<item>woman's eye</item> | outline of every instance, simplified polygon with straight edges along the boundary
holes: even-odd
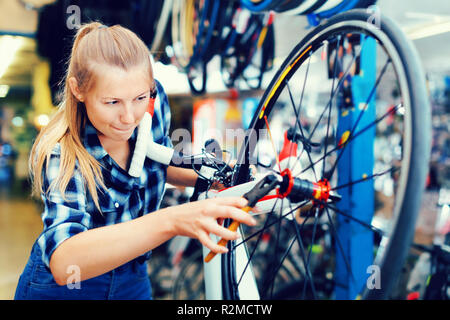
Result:
[[[139,99],[137,100],[141,101],[146,99],[148,97],[146,96],[142,96],[137,98]]]
[[[114,101],[116,100],[112,101],[107,101],[106,104],[111,105],[113,105],[117,103],[119,101]]]

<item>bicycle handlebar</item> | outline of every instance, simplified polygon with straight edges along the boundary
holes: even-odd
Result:
[[[223,175],[229,174],[232,170],[225,161],[222,160],[209,153],[205,153],[198,155],[186,155],[176,151],[172,148],[157,143],[153,140],[152,129],[152,124],[153,108],[155,103],[159,103],[158,97],[150,101],[148,110],[145,114],[138,127],[138,134],[134,151],[128,173],[134,177],[140,177],[146,157],[161,164],[193,169],[199,171],[204,167],[214,168]],[[201,176],[201,172],[196,172]]]

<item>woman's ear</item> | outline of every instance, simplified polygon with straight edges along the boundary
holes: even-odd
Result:
[[[79,89],[77,81],[75,78],[76,77],[70,77],[68,80],[69,86],[72,93],[80,102],[83,102],[84,98]]]

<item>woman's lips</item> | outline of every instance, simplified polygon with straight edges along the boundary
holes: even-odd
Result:
[[[114,129],[121,132],[127,132],[131,130],[132,128],[133,130],[133,127],[125,128],[124,129],[113,126],[112,125],[113,129]]]

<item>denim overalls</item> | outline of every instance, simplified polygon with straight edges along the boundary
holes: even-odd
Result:
[[[40,248],[36,242],[33,246],[29,259],[19,280],[15,295],[15,300],[39,300],[43,299],[48,300],[151,300],[151,288],[149,278],[147,272],[147,264],[145,261],[133,260],[105,274],[83,281],[77,283],[68,281],[68,285],[59,286],[55,281],[50,271],[42,261]],[[74,275],[71,269],[69,274]]]

